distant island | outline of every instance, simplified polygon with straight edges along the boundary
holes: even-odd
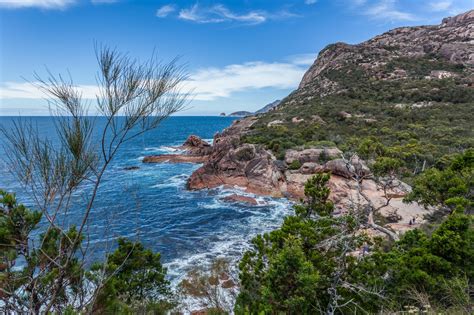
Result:
[[[255,112],[243,111],[239,111],[231,113],[227,115],[229,117],[245,117],[259,114],[263,114],[268,112],[274,109],[280,104],[281,100],[276,100],[272,102],[271,102]],[[222,116],[226,116],[224,112],[219,115]]]

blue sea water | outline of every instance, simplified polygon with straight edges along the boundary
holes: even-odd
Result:
[[[163,122],[158,128],[125,144],[111,165],[103,181],[86,229],[90,239],[90,250],[88,256],[90,262],[101,260],[107,251],[112,250],[117,237],[126,237],[141,241],[146,246],[161,253],[171,280],[176,283],[183,278],[188,270],[196,266],[208,264],[217,257],[223,257],[235,262],[249,245],[249,240],[257,234],[271,230],[279,226],[285,215],[289,214],[291,207],[287,200],[253,196],[262,204],[255,206],[227,203],[220,200],[225,196],[235,193],[234,189],[217,188],[212,190],[188,191],[185,187],[186,179],[201,165],[191,164],[142,164],[141,159],[147,155],[174,153],[173,147],[183,143],[189,135],[194,134],[211,142],[215,133],[229,126],[234,118],[224,117],[171,117]],[[8,170],[5,152],[3,146],[0,150],[0,188],[17,194],[18,200],[34,208],[34,204],[30,194],[21,187],[18,182]],[[74,196],[73,202],[74,206],[65,219],[68,224],[78,223],[82,216],[82,210],[89,191],[86,187]],[[49,138],[56,143],[54,122],[52,117],[31,117],[32,122],[37,126],[41,135]],[[0,124],[11,129],[14,117],[0,117]],[[123,170],[131,166],[139,166],[137,170]],[[99,118],[96,124],[99,126],[105,122]]]

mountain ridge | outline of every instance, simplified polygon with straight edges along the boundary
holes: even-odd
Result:
[[[342,42],[331,44],[322,49],[315,61],[304,75],[298,87],[290,96],[298,95],[303,98],[318,95],[322,97],[340,92],[344,89],[339,82],[329,77],[327,72],[342,70],[353,64],[358,64],[358,69],[373,78],[382,80],[389,79],[391,75],[395,78],[406,78],[407,74],[400,71],[395,73],[386,68],[387,63],[400,58],[415,58],[436,57],[453,64],[460,64],[467,68],[474,68],[474,54],[473,50],[474,36],[474,29],[472,25],[474,18],[474,9],[456,16],[443,19],[442,23],[438,25],[406,27],[400,27],[389,31],[358,44],[353,45]]]

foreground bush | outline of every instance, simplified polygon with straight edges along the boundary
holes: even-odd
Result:
[[[317,175],[306,184],[306,199],[303,205],[295,207],[295,215],[286,218],[281,228],[256,238],[252,241],[253,249],[245,253],[240,263],[240,277],[242,288],[237,300],[235,310],[237,314],[277,313],[308,314],[351,314],[356,312],[385,313],[402,311],[459,313],[468,314],[473,311],[473,302],[470,295],[474,273],[474,233],[472,216],[456,212],[449,216],[431,232],[416,229],[408,232],[397,242],[390,244],[380,239],[371,239],[358,232],[360,216],[353,212],[337,217],[332,216],[332,205],[327,199],[330,191],[326,186],[329,175]]]
[[[51,299],[51,294],[60,283],[64,284],[53,306],[55,310],[73,312],[79,302],[83,305],[81,311],[91,310],[95,314],[126,313],[151,310],[155,313],[162,313],[171,308],[169,283],[166,279],[166,269],[162,267],[160,254],[146,249],[139,243],[135,243],[125,239],[118,239],[118,248],[106,258],[105,262],[96,263],[88,270],[75,256],[80,255],[77,250],[71,259],[70,266],[62,279],[58,279],[58,266],[44,263],[55,253],[71,245],[70,240],[77,234],[76,227],[71,227],[65,238],[53,228],[35,237],[42,216],[40,212],[32,211],[23,205],[17,203],[15,196],[0,190],[0,298],[5,313],[13,313],[21,309],[36,313],[41,312],[42,301]],[[33,275],[37,276],[38,288],[28,286]],[[43,245],[37,249],[30,248],[29,244],[38,242]],[[56,257],[58,262],[62,262],[69,257]]]

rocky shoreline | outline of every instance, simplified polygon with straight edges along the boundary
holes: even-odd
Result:
[[[426,210],[417,204],[405,204],[402,199],[411,189],[401,181],[387,189],[382,189],[371,177],[370,171],[363,161],[354,156],[348,160],[343,158],[342,152],[336,148],[311,148],[303,150],[287,150],[284,161],[276,159],[271,152],[258,145],[241,143],[241,137],[246,134],[257,120],[253,115],[236,121],[229,127],[214,136],[212,145],[195,136],[190,136],[183,145],[177,148],[183,153],[162,155],[148,156],[143,159],[143,163],[198,163],[203,165],[192,174],[187,181],[187,188],[193,190],[210,189],[220,187],[238,187],[247,193],[263,196],[282,197],[294,200],[299,200],[304,197],[304,183],[317,172],[328,172],[332,174],[329,184],[332,199],[339,213],[357,205],[371,204],[375,207],[383,207],[380,213],[383,217],[392,218],[392,222],[385,225],[398,233],[415,226],[408,226],[408,222],[414,217],[421,223]],[[236,195],[223,201],[246,203],[252,205],[258,205],[253,198]],[[390,204],[383,206],[389,198]],[[357,182],[356,177],[365,179]],[[300,167],[289,167],[296,165]]]

